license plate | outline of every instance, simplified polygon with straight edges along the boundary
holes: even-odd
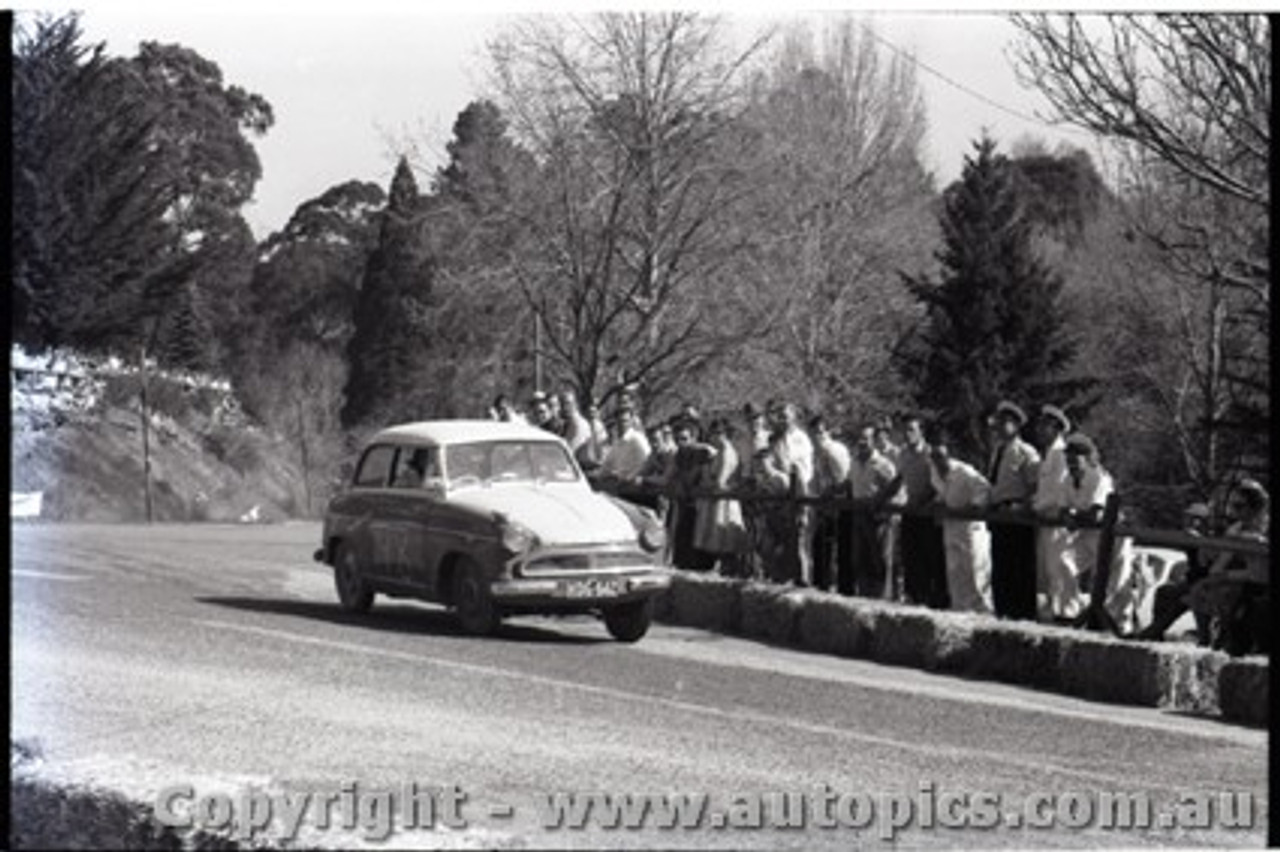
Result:
[[[618,579],[586,579],[580,580],[566,581],[561,588],[564,597],[573,599],[611,598],[624,594],[627,590],[626,580]]]

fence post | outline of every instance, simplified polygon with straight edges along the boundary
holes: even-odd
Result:
[[[1087,608],[1076,621],[1076,626],[1080,626],[1093,630],[1107,630],[1119,636],[1120,629],[1106,608],[1105,604],[1116,540],[1116,527],[1119,519],[1120,495],[1113,491],[1107,498],[1104,506],[1097,552],[1097,559],[1094,569],[1091,587],[1090,602]]]

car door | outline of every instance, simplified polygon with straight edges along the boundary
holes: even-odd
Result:
[[[400,446],[398,450],[391,483],[394,501],[388,508],[388,536],[394,543],[393,560],[390,567],[392,581],[421,591],[428,586],[425,567],[428,551],[428,537],[434,502],[433,496],[442,490],[436,447]]]
[[[394,525],[388,519],[388,513],[394,502],[390,497],[389,482],[397,448],[391,445],[381,444],[369,447],[362,457],[353,480],[353,485],[343,510],[348,519],[351,540],[356,548],[361,566],[368,577],[376,580],[385,579],[390,575],[395,546]]]

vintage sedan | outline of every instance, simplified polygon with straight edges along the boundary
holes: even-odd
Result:
[[[662,563],[665,540],[662,524],[653,513],[593,491],[564,440],[541,429],[517,423],[455,420],[412,423],[381,430],[365,447],[350,482],[328,505],[316,559],[333,567],[339,604],[349,612],[367,611],[377,594],[416,598],[453,607],[465,631],[480,634],[492,632],[505,614],[538,612],[593,612],[601,615],[611,636],[631,643],[645,635],[652,618],[652,598],[670,584],[670,573]]]

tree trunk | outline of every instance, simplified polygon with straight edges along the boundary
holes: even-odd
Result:
[[[147,359],[147,349],[144,345],[140,351],[139,378],[141,387],[139,391],[144,481],[144,507],[145,519],[148,524],[153,523],[153,502],[151,476],[150,443],[149,434],[149,413]]]
[[[295,407],[297,420],[304,491],[304,497],[307,517],[312,517],[312,495],[310,483],[310,457],[308,440],[302,400],[295,397]]]

